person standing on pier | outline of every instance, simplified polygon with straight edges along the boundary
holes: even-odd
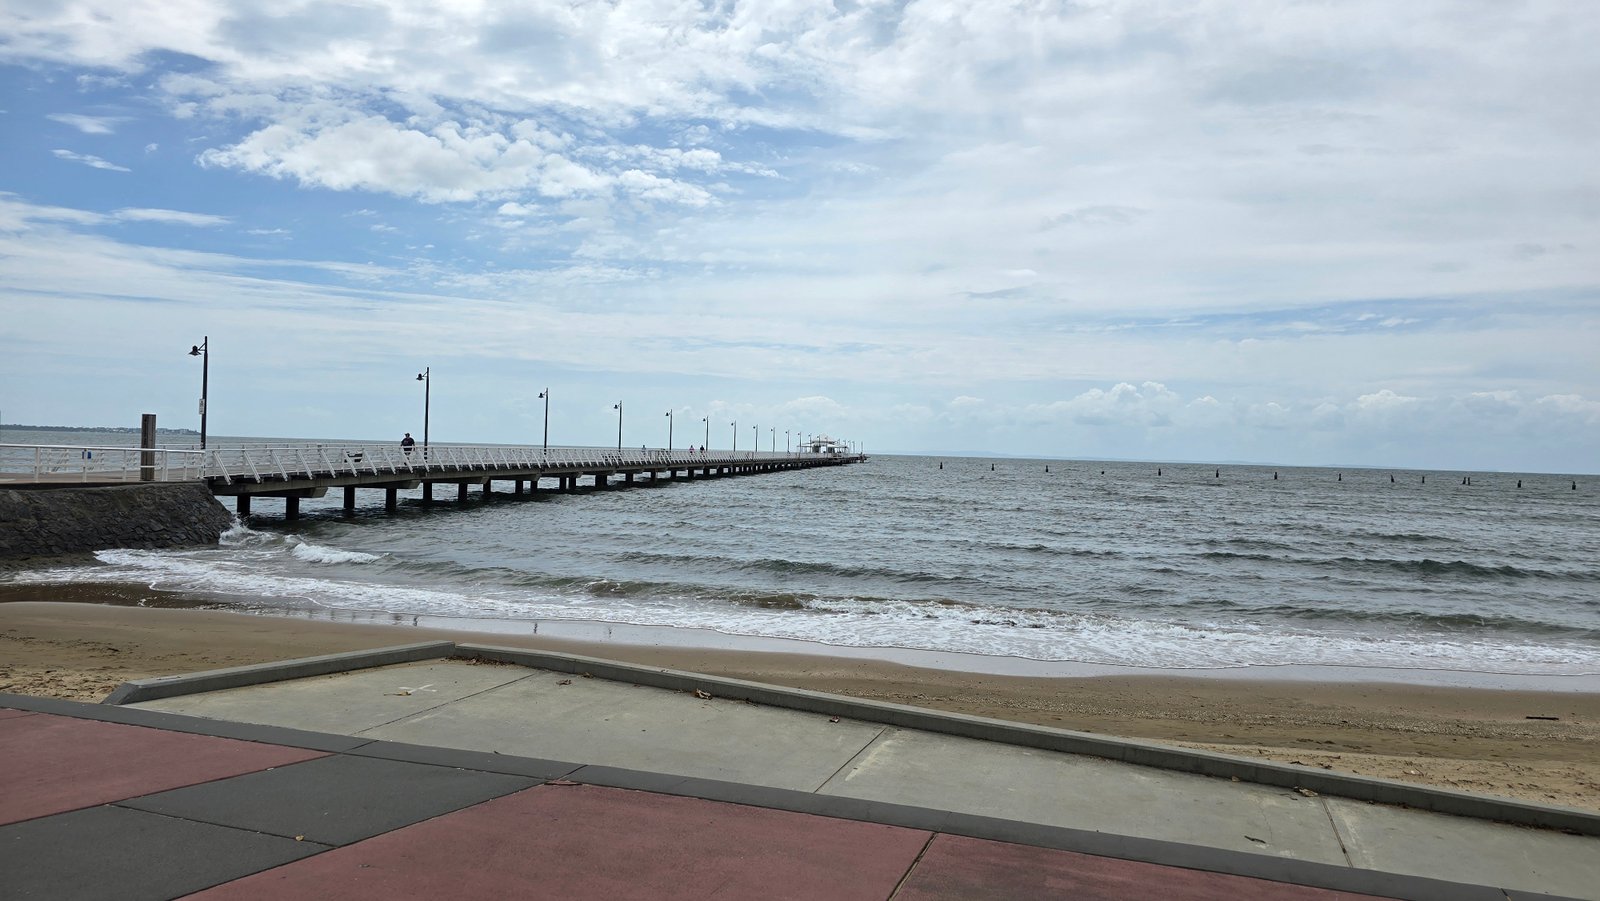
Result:
[[[404,453],[409,457],[412,453],[416,442],[409,432],[406,432],[400,443]]]

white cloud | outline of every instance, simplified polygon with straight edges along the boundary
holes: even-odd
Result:
[[[92,116],[79,114],[57,113],[47,115],[46,118],[68,125],[86,134],[110,134],[114,132],[116,125],[129,119],[124,116]]]
[[[224,225],[231,222],[230,217],[163,209],[139,208],[122,208],[111,213],[111,217],[122,221],[141,222],[150,222],[201,227],[210,227]]]
[[[1566,417],[1571,417],[1592,425],[1600,423],[1600,400],[1591,400],[1576,394],[1540,396],[1535,403],[1536,408]]]
[[[69,161],[82,163],[93,168],[122,172],[131,172],[128,168],[112,163],[94,155],[78,153],[63,149],[56,149],[51,152],[58,158]]]
[[[1051,419],[1066,417],[1079,425],[1100,426],[1138,426],[1161,427],[1172,425],[1172,413],[1181,406],[1181,398],[1161,383],[1148,381],[1138,386],[1123,381],[1108,389],[1092,388],[1071,399],[1031,408],[1029,412]]]
[[[960,421],[999,442],[1008,428],[1127,434],[1130,442],[1187,429],[1269,437],[1264,444],[1333,459],[1340,436],[1360,435],[1377,453],[1392,436],[1459,435],[1468,421],[1515,430],[1535,422],[1581,437],[1600,384],[1595,354],[1600,197],[1593,184],[1592,84],[1600,82],[1600,13],[1582,4],[1475,4],[1467,16],[1455,0],[1260,6],[1215,0],[1061,4],[975,2],[723,4],[442,4],[411,0],[355,5],[61,0],[0,6],[1,59],[23,72],[78,66],[83,91],[156,90],[168,114],[162,147],[193,146],[206,165],[248,175],[248,189],[371,192],[382,219],[440,252],[364,266],[372,232],[354,227],[351,248],[330,241],[313,270],[421,296],[467,294],[506,313],[561,311],[575,330],[626,336],[626,352],[566,335],[592,356],[580,366],[727,373],[769,365],[825,383],[847,412],[849,385],[885,385],[874,410],[903,410],[907,429]],[[91,230],[116,214],[38,210],[0,215],[11,233]],[[183,259],[209,273],[212,262],[162,248],[95,245],[116,262]],[[133,109],[69,93],[50,108]],[[59,159],[126,172],[103,158],[60,150]],[[962,395],[988,397],[981,413],[934,400]],[[141,193],[107,203],[169,203]],[[110,116],[60,122],[111,128]],[[92,288],[76,270],[61,281]]]
[[[1424,401],[1419,397],[1400,395],[1387,387],[1376,392],[1359,396],[1351,406],[1354,411],[1384,415],[1402,414]]]

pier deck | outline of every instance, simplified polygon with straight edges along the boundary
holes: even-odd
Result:
[[[422,502],[431,503],[435,484],[454,484],[463,501],[472,485],[491,492],[493,481],[512,482],[516,494],[539,490],[542,480],[554,480],[554,490],[576,490],[584,479],[593,488],[653,481],[764,473],[862,462],[865,455],[802,452],[710,451],[568,447],[437,445],[404,449],[393,445],[303,443],[222,447],[200,450],[0,445],[0,488],[37,488],[123,484],[141,481],[204,481],[217,496],[234,496],[239,514],[249,514],[253,497],[283,498],[286,518],[297,518],[299,499],[324,497],[330,488],[343,488],[345,509],[354,510],[357,488],[386,490],[386,508],[394,510],[399,490],[423,489]]]

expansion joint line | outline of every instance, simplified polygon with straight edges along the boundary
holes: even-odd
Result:
[[[1347,866],[1356,867],[1350,856],[1344,837],[1334,817],[1325,797],[1319,796],[1317,799],[1327,818]]]
[[[532,678],[533,673],[528,675],[447,700],[441,699],[438,703],[406,714],[389,721],[376,724],[354,733],[352,737],[364,737],[366,733],[427,713],[432,712],[455,703],[473,698],[525,679]]]
[[[822,781],[811,793],[819,793],[828,784],[849,768],[867,752],[891,727],[885,726],[879,729],[854,755],[846,761],[835,771]]]
[[[928,838],[914,859],[900,878],[886,901],[893,901],[899,895],[902,888],[925,856],[933,840],[938,837],[939,833],[930,831]]]

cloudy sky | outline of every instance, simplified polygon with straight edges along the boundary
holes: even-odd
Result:
[[[303,3],[292,0],[17,0],[0,5],[0,413],[7,422],[134,425],[148,411],[164,425],[195,427],[201,365],[185,351],[209,335],[213,434],[393,438],[422,426],[421,368],[431,367],[433,440],[538,443],[548,386],[552,444],[607,444],[622,400],[627,444],[665,444],[667,410],[675,410],[676,443],[741,436],[826,432],[862,441],[868,450],[1596,471],[1600,449],[1600,5],[1559,0],[1434,2],[857,0]]]

